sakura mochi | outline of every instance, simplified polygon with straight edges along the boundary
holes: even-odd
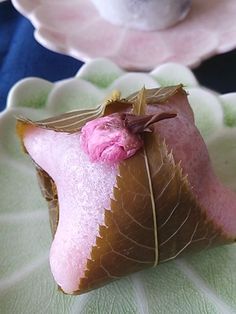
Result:
[[[213,172],[206,146],[194,123],[194,117],[185,92],[181,85],[162,88],[145,90],[133,94],[125,99],[112,99],[94,109],[69,112],[59,116],[36,122],[26,119],[18,119],[17,130],[25,150],[30,156],[36,168],[42,192],[48,203],[53,239],[50,254],[50,264],[52,273],[56,282],[66,294],[80,294],[96,288],[128,274],[171,260],[182,255],[215,246],[234,242],[236,238],[236,196],[234,192],[223,186]]]
[[[190,9],[191,4],[191,0],[121,0],[92,0],[97,9],[102,17],[112,23],[128,28],[132,28],[141,30],[150,31],[168,28],[169,27],[184,19],[188,13]]]

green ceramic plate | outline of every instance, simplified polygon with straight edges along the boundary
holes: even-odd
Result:
[[[98,59],[82,67],[76,77],[53,84],[38,78],[31,78],[21,81],[13,87],[8,97],[7,108],[0,116],[0,289],[0,314],[63,313],[169,313],[236,313],[236,245],[225,246],[197,254],[184,259],[179,259],[162,265],[150,270],[138,273],[81,296],[67,296],[58,291],[49,270],[48,256],[51,239],[46,205],[40,193],[33,168],[30,162],[22,152],[15,133],[15,117],[22,114],[30,118],[38,119],[73,109],[93,107],[98,104],[114,89],[121,90],[123,97],[145,85],[148,88],[183,83],[189,93],[189,100],[194,111],[197,125],[208,146],[214,167],[217,173],[226,184],[236,191],[236,93],[220,96],[215,93],[200,87],[193,75],[188,69],[180,65],[171,63],[160,66],[150,73],[126,73],[108,60]]]

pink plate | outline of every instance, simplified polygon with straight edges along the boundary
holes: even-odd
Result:
[[[165,30],[149,32],[132,30],[113,25],[101,18],[91,2],[87,0],[12,0],[15,7],[32,22],[35,28],[35,37],[42,45],[52,50],[66,54],[85,61],[98,57],[105,57],[109,58],[122,67],[131,70],[149,70],[164,62],[178,62],[193,67],[197,65],[204,59],[218,53],[223,53],[236,47],[236,0],[193,0],[193,5],[189,15],[184,21],[171,28]]]

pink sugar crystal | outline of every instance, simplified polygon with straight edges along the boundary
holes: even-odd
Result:
[[[138,134],[133,134],[125,127],[124,122],[119,114],[113,114],[113,115],[100,118],[87,122],[85,126],[81,129],[81,145],[84,150],[89,156],[91,161],[100,161],[108,163],[113,163],[121,161],[130,157],[136,153],[143,145],[143,142]]]

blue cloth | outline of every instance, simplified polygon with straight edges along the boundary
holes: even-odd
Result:
[[[34,30],[30,22],[18,13],[13,7],[10,1],[0,3],[0,111],[5,108],[7,94],[12,86],[20,79],[31,76],[37,76],[51,81],[55,81],[73,76],[74,76],[83,63],[73,58],[52,52],[38,44],[34,38],[33,33]]]
[[[0,3],[0,111],[5,108],[7,94],[12,86],[20,79],[31,76],[37,76],[51,81],[55,81],[69,77],[74,76],[82,64],[82,62],[61,54],[54,53],[43,47],[36,42],[33,36],[34,29],[29,21],[15,11],[10,1]],[[236,91],[236,50],[223,55],[217,56],[206,61],[194,71],[201,84],[211,88],[222,93],[232,91]]]

